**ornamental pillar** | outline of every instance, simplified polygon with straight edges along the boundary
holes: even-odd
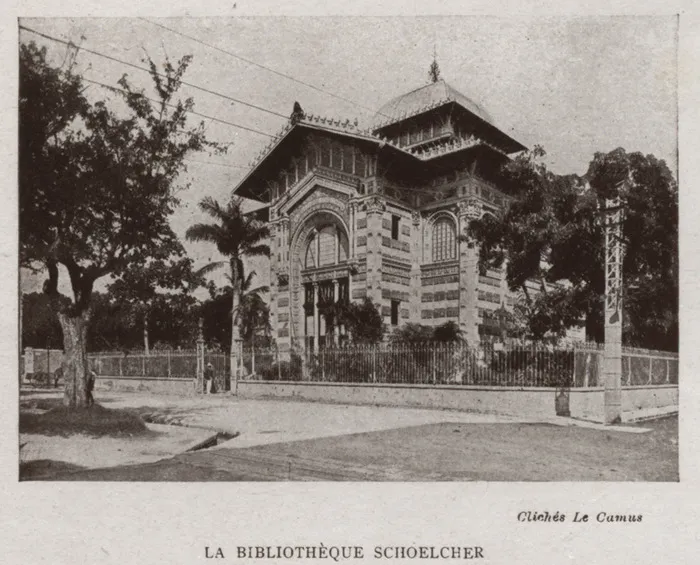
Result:
[[[314,337],[314,345],[313,349],[314,353],[318,353],[320,337],[319,332],[319,314],[318,303],[319,299],[318,292],[318,282],[313,282],[313,315]]]
[[[371,299],[381,310],[381,280],[382,258],[382,239],[383,235],[382,220],[386,206],[383,200],[377,195],[367,199],[364,203],[367,216],[367,260],[366,258],[367,272],[366,282],[367,288],[367,297]]]
[[[337,346],[339,342],[339,330],[340,330],[337,318],[333,322],[333,345]],[[337,279],[333,279],[334,295],[334,304],[338,304],[339,300],[339,282]]]
[[[421,273],[422,251],[422,239],[421,214],[417,211],[412,211],[411,256],[412,258],[410,276],[409,316],[410,323],[421,323],[422,285]]]
[[[479,343],[478,320],[478,261],[479,257],[478,250],[474,242],[469,242],[460,237],[459,245],[459,326],[462,334],[469,344],[473,346]],[[459,202],[458,208],[459,226],[459,235],[466,236],[469,222],[479,218],[481,214],[480,206],[475,199]]]

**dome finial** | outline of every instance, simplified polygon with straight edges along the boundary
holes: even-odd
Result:
[[[436,47],[436,43],[434,43],[434,47],[433,60],[430,66],[429,73],[428,73],[432,83],[437,83],[440,79],[440,69],[437,60]]]

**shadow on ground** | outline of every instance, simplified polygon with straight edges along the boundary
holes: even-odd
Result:
[[[615,431],[537,424],[460,424],[443,423],[238,449],[225,447],[185,454],[155,463],[57,474],[56,480],[167,481],[280,481],[288,480],[334,481],[678,481],[678,421],[676,417],[642,424],[652,432],[643,434],[633,434]]]
[[[48,480],[54,480],[54,476],[67,474],[86,469],[85,467],[61,461],[56,461],[48,459],[36,460],[21,462],[19,466],[19,480],[22,481],[47,479]]]

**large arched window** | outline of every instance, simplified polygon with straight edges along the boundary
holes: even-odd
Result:
[[[348,254],[348,239],[343,230],[333,225],[327,225],[315,231],[309,240],[306,250],[304,264],[305,268],[310,268],[321,267],[346,261]]]
[[[453,220],[447,217],[441,217],[433,223],[432,234],[432,261],[436,262],[452,260],[456,258],[456,228]]]

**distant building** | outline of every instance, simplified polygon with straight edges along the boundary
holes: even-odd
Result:
[[[271,321],[277,343],[283,348],[293,344],[316,348],[346,339],[344,328],[331,328],[324,312],[333,302],[370,298],[377,304],[389,329],[408,322],[437,325],[453,319],[471,344],[484,335],[501,333],[493,311],[514,304],[501,272],[491,271],[480,277],[477,266],[479,252],[457,238],[471,219],[498,211],[509,199],[506,192],[494,184],[495,172],[511,155],[527,148],[497,127],[484,109],[440,79],[389,101],[377,112],[373,128],[361,131],[354,123],[306,115],[298,103],[285,130],[265,148],[234,192],[238,195],[270,204],[265,211],[271,227]]]

